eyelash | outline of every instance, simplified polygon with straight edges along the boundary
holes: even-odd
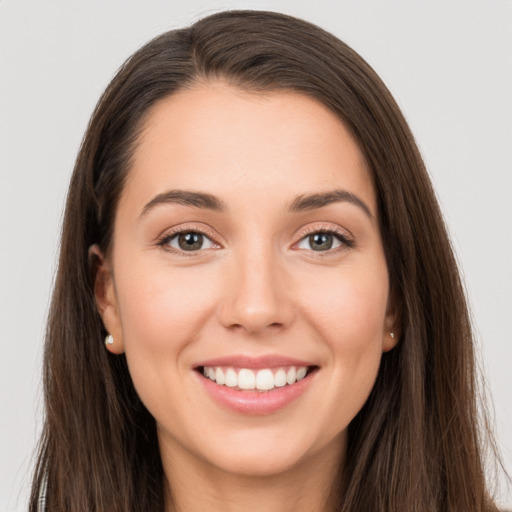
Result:
[[[331,227],[321,226],[308,228],[299,234],[300,238],[294,245],[298,244],[308,237],[314,234],[324,234],[331,235],[337,239],[343,246],[325,251],[311,251],[316,253],[317,256],[324,257],[348,248],[350,249],[355,247],[355,243],[353,239],[348,236],[346,232]],[[184,256],[193,256],[199,251],[191,251],[179,250],[172,248],[168,245],[174,238],[182,234],[191,233],[199,234],[208,238],[213,244],[218,245],[214,240],[213,234],[201,228],[193,227],[181,227],[174,231],[165,233],[158,241],[157,245],[167,251]]]
[[[308,237],[314,234],[325,234],[330,235],[337,239],[342,244],[341,247],[324,251],[314,251],[318,257],[325,257],[338,252],[341,250],[351,249],[355,247],[355,241],[344,231],[332,227],[322,226],[314,226],[306,229],[299,234],[300,238],[296,245]]]
[[[211,240],[213,244],[218,245],[214,240],[214,234],[202,228],[197,228],[197,226],[189,227],[185,226],[181,226],[180,228],[170,232],[166,232],[157,242],[157,246],[158,246],[167,251],[178,255],[187,257],[196,255],[194,254],[201,251],[190,251],[178,250],[173,248],[168,245],[173,239],[182,234],[193,233],[199,234]]]

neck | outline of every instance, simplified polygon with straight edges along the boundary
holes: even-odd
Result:
[[[321,453],[316,454],[289,469],[275,474],[255,475],[234,474],[214,466],[203,460],[198,462],[190,452],[178,453],[182,449],[173,450],[172,457],[162,457],[166,479],[166,512],[194,512],[198,510],[208,510],[212,512],[266,512],[270,510],[284,512],[333,512],[336,508],[333,497],[333,490],[339,477],[340,462],[345,446],[344,440],[339,440],[336,447],[330,445]]]

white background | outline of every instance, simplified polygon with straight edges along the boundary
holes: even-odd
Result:
[[[0,0],[0,512],[26,510],[31,460],[38,432],[41,408],[40,367],[43,330],[56,259],[62,209],[68,180],[83,132],[97,99],[118,67],[139,46],[161,32],[186,25],[204,15],[226,8],[249,8],[275,10],[305,18],[329,30],[356,49],[381,75],[405,112],[425,158],[449,226],[465,278],[473,311],[487,382],[494,401],[497,436],[508,471],[512,471],[512,173],[512,0],[447,0],[258,1],[27,0]],[[501,504],[512,508],[512,495],[503,488],[499,495]]]

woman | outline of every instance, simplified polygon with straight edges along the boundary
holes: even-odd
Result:
[[[395,102],[373,70],[345,44],[313,25],[281,14],[239,11],[214,14],[186,29],[164,33],[129,58],[105,92],[91,120],[72,177],[64,221],[60,262],[48,325],[45,364],[46,418],[30,506],[35,511],[43,492],[47,510],[164,511],[212,510],[425,511],[496,511],[486,489],[477,414],[472,334],[463,290],[437,202],[414,140]]]

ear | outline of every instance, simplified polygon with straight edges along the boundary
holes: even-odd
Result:
[[[390,293],[386,310],[386,314],[384,322],[384,327],[382,347],[382,352],[387,352],[393,349],[397,345],[401,335],[401,326],[398,303],[393,293]]]
[[[96,244],[90,247],[88,253],[89,263],[95,274],[94,291],[97,308],[107,332],[113,336],[113,343],[104,345],[110,352],[116,354],[120,354],[124,352],[124,345],[115,286],[111,265]]]

